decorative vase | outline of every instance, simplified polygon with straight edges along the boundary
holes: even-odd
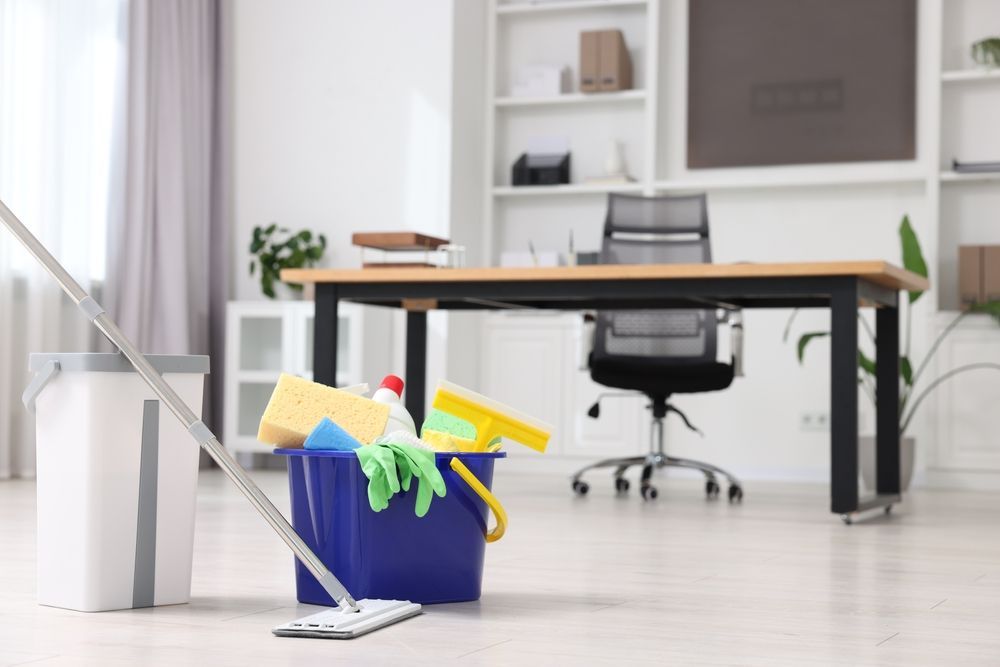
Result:
[[[608,146],[608,151],[604,162],[605,176],[610,177],[615,177],[625,175],[625,165],[624,158],[620,143],[616,140],[610,140]]]
[[[859,436],[859,465],[864,486],[871,492],[876,492],[876,457],[875,436]],[[900,491],[906,491],[911,482],[915,458],[915,439],[911,435],[900,438]]]

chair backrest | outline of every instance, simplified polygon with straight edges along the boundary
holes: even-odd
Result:
[[[691,263],[711,263],[706,195],[648,197],[610,194],[601,253],[601,262],[611,264]],[[625,357],[638,357],[679,364],[716,361],[718,326],[715,309],[679,310],[611,310],[598,312],[595,331],[594,361]]]

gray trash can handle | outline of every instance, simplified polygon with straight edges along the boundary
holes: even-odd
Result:
[[[27,410],[34,415],[35,412],[35,401],[37,397],[44,388],[59,371],[60,367],[59,362],[55,360],[48,360],[34,376],[22,395],[22,401]]]

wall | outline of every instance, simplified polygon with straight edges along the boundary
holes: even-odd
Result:
[[[238,0],[232,3],[233,31],[234,298],[260,299],[259,289],[247,271],[247,249],[252,228],[275,221],[293,229],[307,228],[326,234],[329,244],[324,266],[353,267],[360,265],[360,251],[349,244],[353,231],[410,229],[447,237],[451,232],[452,207],[468,219],[468,196],[480,201],[476,189],[453,189],[451,175],[467,173],[469,145],[480,155],[482,141],[474,135],[482,113],[469,106],[469,96],[458,95],[459,114],[472,114],[456,123],[452,105],[455,82],[483,69],[475,57],[458,62],[458,79],[452,75],[455,46],[460,40],[463,51],[482,36],[483,8],[447,0],[426,0],[416,3],[388,0],[358,2]],[[403,317],[374,307],[366,310],[366,374],[375,380],[383,372],[402,370]],[[445,316],[432,315],[429,329],[429,378],[443,374],[451,349],[445,345],[449,323]],[[483,96],[472,85],[471,93],[480,109]],[[453,133],[468,140],[455,148]]]

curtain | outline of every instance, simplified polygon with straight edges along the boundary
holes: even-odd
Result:
[[[128,81],[126,113],[121,206],[112,217],[108,241],[108,278],[104,306],[143,352],[167,354],[212,354],[213,391],[209,392],[209,405],[216,409],[205,420],[218,428],[220,424],[221,399],[222,351],[225,301],[228,295],[228,215],[224,193],[223,135],[218,130],[223,107],[220,79],[219,3],[214,0],[131,0],[129,15]]]
[[[98,294],[104,270],[115,107],[121,103],[121,67],[124,55],[124,0],[0,0],[0,196],[85,288]],[[20,404],[20,394],[28,382],[27,359],[28,352],[95,350],[97,334],[49,277],[7,232],[0,228],[0,478],[34,475],[33,421]]]

